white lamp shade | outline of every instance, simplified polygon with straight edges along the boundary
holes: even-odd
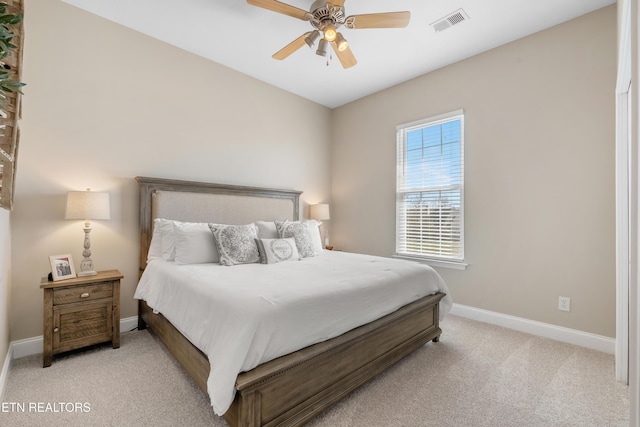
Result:
[[[328,204],[316,204],[310,206],[310,219],[319,220],[330,220],[330,210]]]
[[[67,201],[66,206],[65,219],[103,220],[110,220],[110,210],[109,193],[103,192],[92,192],[88,191],[71,191],[67,193]]]

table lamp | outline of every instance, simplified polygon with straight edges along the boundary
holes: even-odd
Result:
[[[85,219],[84,230],[85,235],[84,242],[83,258],[78,276],[87,276],[96,275],[91,257],[90,242],[91,220],[110,220],[110,210],[109,193],[103,192],[92,192],[88,189],[85,191],[71,191],[67,193],[65,219]]]

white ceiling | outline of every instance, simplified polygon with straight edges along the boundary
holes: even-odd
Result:
[[[343,69],[336,57],[326,65],[327,60],[305,45],[283,61],[273,60],[271,55],[311,28],[311,23],[250,5],[242,0],[64,0],[68,3],[281,88],[329,107],[333,108],[490,49],[614,3],[613,0],[345,0],[346,15],[407,10],[411,12],[411,22],[406,28],[353,30],[342,27],[342,31],[359,63],[350,69]],[[468,14],[470,19],[437,33],[429,24],[461,8]],[[291,5],[307,11],[314,0],[282,0]]]

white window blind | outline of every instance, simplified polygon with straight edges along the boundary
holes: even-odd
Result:
[[[462,110],[448,114],[398,126],[397,131],[397,176],[396,253],[400,256],[421,257],[452,261],[464,261],[464,218],[463,214],[464,176],[463,150],[464,146],[464,118]]]

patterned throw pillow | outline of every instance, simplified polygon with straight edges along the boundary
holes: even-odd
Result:
[[[287,261],[296,261],[300,259],[294,238],[286,238],[282,239],[255,239],[259,250],[261,261],[262,263],[269,264]]]
[[[314,249],[313,242],[308,226],[303,223],[295,221],[276,221],[276,227],[281,238],[288,238],[293,237],[297,248],[301,258],[307,258],[317,255]]]
[[[254,224],[244,225],[235,225],[209,224],[209,228],[213,234],[220,256],[220,264],[228,266],[234,265],[260,262],[260,258],[255,240],[258,237]]]

